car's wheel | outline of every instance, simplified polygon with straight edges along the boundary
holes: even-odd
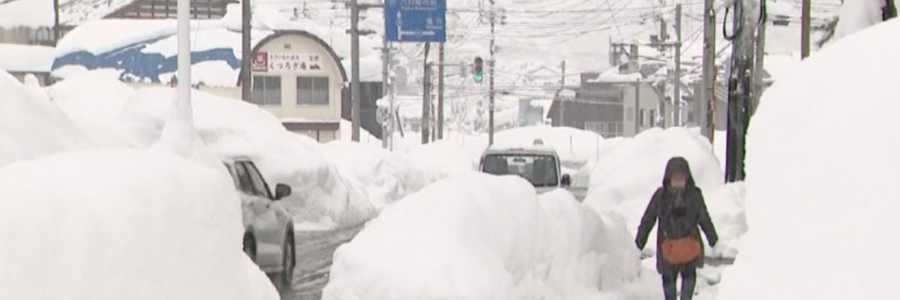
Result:
[[[243,240],[243,251],[255,264],[256,260],[256,244],[255,239],[252,234],[248,232],[249,233],[245,233]]]
[[[293,233],[289,233],[285,239],[283,247],[283,261],[282,259],[283,266],[283,270],[281,276],[282,283],[284,287],[289,289],[292,283],[294,267],[296,266],[295,246],[294,237]]]

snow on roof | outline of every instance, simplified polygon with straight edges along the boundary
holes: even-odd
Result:
[[[54,57],[54,48],[42,46],[19,45],[13,44],[0,44],[0,70],[5,70],[11,72],[33,72],[35,73],[50,72]]]
[[[72,74],[70,67],[65,74],[56,71],[68,66],[81,65],[89,69],[107,68],[120,69],[141,69],[127,72],[120,77],[138,81],[165,82],[174,74],[174,65],[163,69],[144,66],[148,64],[173,64],[177,51],[177,22],[173,19],[157,20],[106,19],[87,22],[77,27],[63,38],[57,45],[53,76],[62,78]],[[192,78],[195,84],[202,82],[207,85],[222,86],[235,86],[240,68],[241,54],[240,5],[230,4],[226,16],[219,20],[193,20],[191,42],[195,74]],[[331,46],[344,65],[346,71],[350,71],[349,58],[349,37],[339,29],[320,26],[308,20],[290,21],[272,6],[258,5],[255,11],[251,45],[254,46],[277,31],[286,30],[304,31],[321,38],[327,45],[332,40]],[[381,81],[382,65],[379,53],[374,50],[376,43],[372,37],[361,38],[361,74],[363,81]],[[139,57],[142,59],[122,59],[123,56]]]
[[[31,28],[46,27],[52,27],[54,23],[54,14],[53,1],[41,0],[10,0],[5,2],[0,2],[0,28],[31,27]]]
[[[73,26],[82,24],[88,21],[101,19],[137,1],[138,0],[72,0],[60,5],[60,23]]]
[[[636,73],[624,75],[618,74],[617,70],[614,68],[607,72],[600,74],[597,78],[592,80],[588,80],[588,82],[593,83],[629,83],[643,80],[641,73]]]
[[[52,27],[54,23],[54,12],[53,1],[41,0],[0,0],[0,28],[27,27],[33,28],[44,27]],[[135,2],[137,0],[61,0],[59,10],[60,23],[64,25],[77,26],[89,21],[101,19]]]

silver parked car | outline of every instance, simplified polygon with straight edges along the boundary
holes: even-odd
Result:
[[[225,164],[231,175],[242,202],[243,222],[245,233],[243,239],[243,251],[264,271],[282,282],[275,282],[289,287],[293,276],[293,270],[296,263],[293,220],[289,213],[279,201],[291,194],[291,188],[284,184],[277,184],[274,197],[265,180],[253,162],[247,158],[239,157],[225,158]]]

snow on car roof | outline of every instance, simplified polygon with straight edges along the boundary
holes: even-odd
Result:
[[[497,145],[491,147],[485,151],[484,155],[495,154],[535,154],[550,155],[557,156],[557,152],[551,146],[545,145],[517,146],[495,146]]]

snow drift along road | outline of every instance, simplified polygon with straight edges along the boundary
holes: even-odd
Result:
[[[230,177],[221,165],[213,168],[157,151],[135,150],[87,150],[95,145],[40,91],[24,87],[4,72],[0,72],[0,86],[2,119],[0,153],[4,160],[0,166],[0,239],[5,244],[0,249],[0,299],[172,299],[278,299],[278,295],[266,277],[241,251],[241,208]]]
[[[34,89],[24,86],[8,73],[0,70],[0,119],[0,167],[14,161],[25,159],[31,159],[50,154],[73,149],[81,149],[93,146],[91,139],[83,132],[78,129],[74,124],[59,108],[54,105],[40,89]]]
[[[751,229],[744,238],[741,253],[733,267],[724,273],[719,300],[764,299],[897,299],[900,295],[900,286],[896,282],[900,259],[897,254],[900,242],[895,223],[900,205],[900,158],[900,139],[896,117],[900,102],[895,90],[900,59],[897,53],[900,46],[896,38],[900,30],[900,20],[894,19],[846,37],[805,60],[797,73],[776,83],[765,94],[749,128],[747,150],[747,221]]]
[[[567,192],[561,191],[538,197],[532,185],[517,177],[496,177],[480,174],[467,177],[454,177],[434,184],[384,210],[378,219],[372,220],[354,240],[338,249],[336,253],[330,281],[322,296],[327,300],[379,299],[597,299],[603,296],[625,295],[642,297],[656,294],[656,284],[643,277],[638,253],[620,218],[608,216],[602,218],[595,212],[582,206]]]
[[[194,122],[200,139],[220,155],[241,155],[253,158],[273,188],[276,183],[286,183],[292,186],[294,194],[283,202],[301,220],[343,225],[356,224],[374,216],[374,210],[363,193],[349,185],[348,181],[323,154],[318,143],[306,137],[288,132],[274,116],[252,104],[193,91]],[[137,91],[107,76],[105,71],[94,71],[71,77],[49,88],[48,92],[53,99],[79,126],[97,138],[121,147],[147,148],[158,140],[174,97],[174,89],[164,88],[147,88]]]

